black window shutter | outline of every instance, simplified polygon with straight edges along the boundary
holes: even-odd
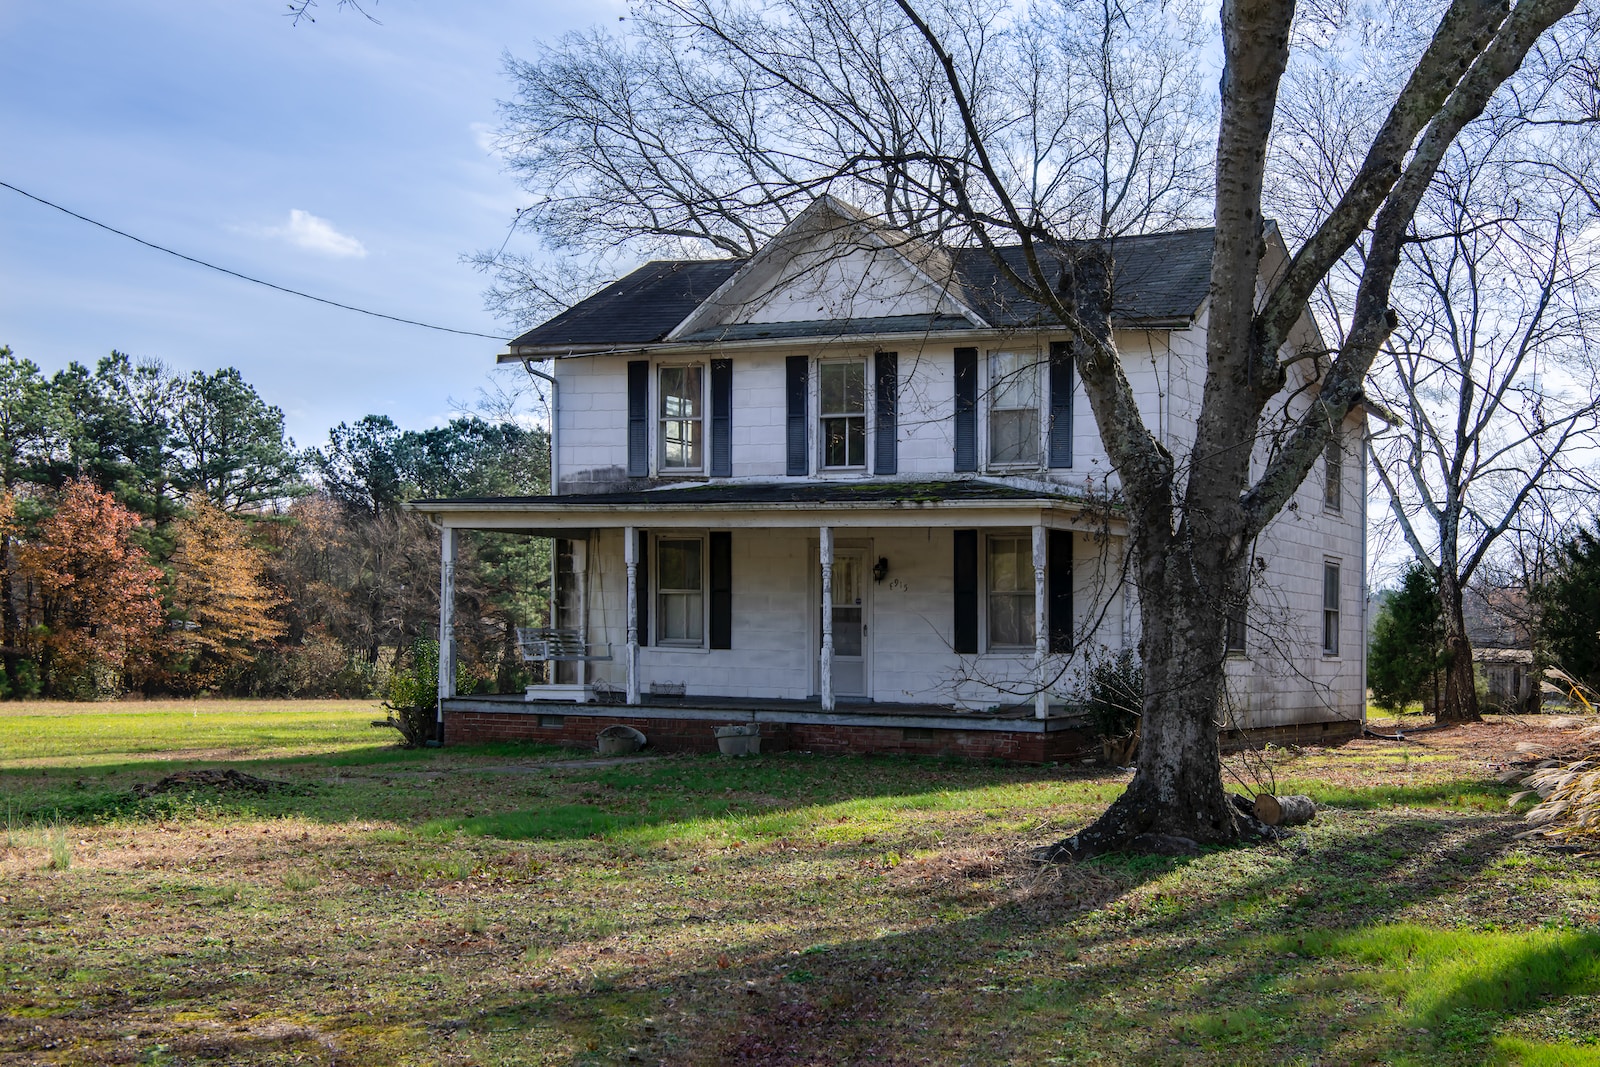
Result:
[[[649,646],[649,629],[651,590],[649,575],[649,533],[640,529],[637,533],[636,606],[638,642],[640,646]]]
[[[974,655],[978,650],[978,539],[976,530],[954,530],[954,621],[953,636],[954,652]]]
[[[878,352],[875,356],[875,441],[874,474],[893,474],[897,472],[897,354],[893,352]]]
[[[715,649],[731,649],[732,593],[731,558],[731,531],[714,531],[709,534],[710,560],[709,572],[710,580],[710,615],[709,628],[710,648]]]
[[[978,350],[974,348],[956,348],[954,358],[955,390],[955,427],[954,470],[959,471],[976,471],[978,467],[977,444],[977,362]]]
[[[649,472],[649,423],[648,396],[649,362],[645,360],[629,361],[627,368],[628,384],[628,469],[628,477],[647,477]]]
[[[803,476],[809,473],[807,413],[807,380],[808,356],[792,356],[786,358],[786,395],[787,411],[786,432],[787,474],[791,476]]]
[[[1049,384],[1048,465],[1052,468],[1070,468],[1073,462],[1072,433],[1072,403],[1074,367],[1069,343],[1055,342],[1050,345]]]
[[[711,475],[725,477],[732,476],[731,449],[732,361],[724,359],[710,361],[711,389]]]
[[[1063,653],[1071,651],[1073,646],[1073,550],[1072,545],[1073,535],[1070,531],[1050,530],[1047,535],[1047,595],[1048,643],[1049,651]]]

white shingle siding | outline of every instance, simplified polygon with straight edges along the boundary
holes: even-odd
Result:
[[[734,478],[779,479],[786,476],[786,435],[785,359],[799,354],[808,357],[811,389],[807,423],[813,474],[819,473],[816,371],[820,359],[859,358],[868,361],[868,440],[875,424],[871,355],[879,348],[898,353],[897,478],[945,477],[954,473],[954,354],[956,347],[977,347],[981,369],[988,352],[1021,348],[1038,351],[1042,422],[1048,418],[1046,358],[1051,334],[1028,334],[970,340],[941,339],[931,344],[886,341],[879,346],[847,343],[720,349],[701,358],[679,355],[651,360],[649,421],[651,450],[658,448],[658,367],[727,357],[732,363],[732,414],[730,432]],[[594,491],[594,482],[619,483],[627,466],[627,362],[640,356],[608,355],[560,359],[554,369],[560,384],[559,418],[560,478],[566,492]],[[1193,432],[1193,418],[1171,416],[1172,398],[1165,380],[1168,347],[1194,349],[1194,330],[1177,332],[1121,331],[1118,336],[1129,380],[1150,426],[1176,425],[1179,440]],[[992,473],[1021,474],[1068,483],[1092,482],[1098,491],[1117,485],[1081,384],[1075,381],[1073,395],[1073,463],[1071,469],[1023,471],[1007,468]],[[1189,403],[1195,387],[1180,382],[1179,401]],[[984,439],[984,397],[979,389],[980,440]],[[980,466],[986,465],[985,450],[980,448]]]
[[[1348,425],[1343,513],[1325,512],[1321,463],[1257,543],[1255,552],[1267,565],[1254,571],[1246,657],[1229,659],[1230,691],[1238,725],[1252,727],[1361,715],[1361,572],[1360,425]],[[840,537],[871,539],[873,553],[891,558],[894,581],[874,588],[870,675],[874,699],[982,707],[1019,700],[1004,687],[1032,680],[1032,655],[959,657],[951,651],[953,610],[950,530],[839,532]],[[815,563],[815,534],[738,532],[734,537],[734,650],[685,651],[648,647],[641,654],[641,682],[685,682],[704,695],[807,698],[817,691],[813,657],[797,638],[794,620],[816,614],[808,576]],[[561,476],[567,491],[597,491],[622,481],[626,466],[626,356],[596,356],[559,361]],[[733,361],[732,456],[736,479],[782,479],[785,468],[784,360],[792,354],[816,358],[849,355],[870,358],[872,347],[843,343],[717,352]],[[1118,332],[1126,373],[1149,426],[1179,454],[1191,443],[1203,380],[1204,332],[1200,325],[1186,330]],[[953,474],[954,342],[942,339],[935,345],[884,344],[899,352],[898,478],[925,479]],[[1132,597],[1112,588],[1121,542],[1108,541],[1113,559],[1101,561],[1102,546],[1081,535],[1075,545],[1075,631],[1080,648],[1121,648],[1137,640],[1137,609]],[[591,576],[594,624],[618,650],[625,644],[625,584],[618,533],[600,531]],[[1071,470],[1035,471],[1030,476],[1105,490],[1117,485],[1080,385],[1074,392],[1074,462]],[[1322,566],[1330,558],[1341,562],[1341,648],[1337,658],[1321,653]],[[618,687],[624,682],[620,662],[595,665],[595,675]],[[808,411],[808,432],[815,457],[818,429],[814,396]],[[974,343],[982,355],[1020,342],[991,339]],[[1057,690],[1076,700],[1076,668],[1071,668]],[[1026,344],[1048,352],[1048,336],[1027,335]],[[1091,596],[1113,599],[1104,613]],[[1310,400],[1305,392],[1295,403],[1295,414]],[[652,364],[651,415],[657,378]]]

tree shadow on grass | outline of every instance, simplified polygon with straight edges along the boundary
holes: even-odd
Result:
[[[685,833],[729,832],[770,838],[809,824],[816,805],[883,804],[885,811],[938,805],[950,790],[1078,780],[1093,785],[1101,779],[1092,772],[1063,772],[1057,768],[1004,766],[930,757],[820,757],[792,754],[738,762],[703,756],[660,757],[622,766],[571,765],[594,754],[551,746],[502,744],[417,750],[377,747],[324,756],[295,756],[261,760],[139,761],[81,769],[29,768],[0,770],[0,784],[13,823],[48,822],[87,824],[116,819],[157,820],[204,815],[238,818],[299,818],[332,823],[366,820],[399,821],[429,836],[465,835],[512,841],[559,841],[626,838],[641,846]],[[285,785],[262,793],[235,792],[202,785],[140,797],[131,788],[187,771],[229,767]]]
[[[1491,954],[1493,964],[1439,975],[1427,1004],[1387,1008],[1382,962],[1359,955],[1362,936],[1383,938],[1406,909],[1435,907],[1471,888],[1512,843],[1507,819],[1390,813],[1346,818],[1278,848],[1213,854],[1196,861],[1107,858],[1069,871],[1061,878],[1062,901],[1028,890],[965,920],[935,921],[928,908],[944,891],[907,882],[902,893],[929,919],[915,929],[800,951],[759,938],[727,949],[721,965],[668,974],[555,979],[547,991],[490,999],[478,1020],[433,1020],[495,1046],[501,1035],[555,1027],[589,1050],[571,1058],[574,1064],[638,1059],[679,1064],[874,1064],[983,1062],[1242,1063],[1487,1063],[1494,1030],[1548,997],[1595,989],[1594,934],[1506,943]],[[1265,869],[1237,878],[1238,865]]]

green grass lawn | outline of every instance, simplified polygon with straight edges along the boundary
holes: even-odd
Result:
[[[1600,1064],[1600,862],[1524,840],[1491,771],[1516,739],[1499,726],[1437,732],[1419,745],[1370,741],[1230,762],[1231,773],[1318,797],[1320,818],[1278,845],[1178,859],[1117,857],[1041,872],[1018,861],[1023,848],[1068,834],[1116,796],[1127,776],[1111,771],[894,758],[660,757],[600,764],[573,750],[503,746],[400,752],[359,702],[0,706],[0,1063],[614,1064]],[[195,767],[230,767],[287,784],[263,795],[193,787],[139,798],[132,786]]]

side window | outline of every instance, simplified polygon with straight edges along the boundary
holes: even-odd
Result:
[[[1040,405],[1038,361],[1033,353],[994,352],[989,355],[989,461],[998,465],[1038,466],[1040,462]]]
[[[657,617],[655,621],[657,644],[699,648],[704,646],[705,599],[704,592],[703,543],[700,538],[663,538],[657,541]]]
[[[1340,607],[1340,566],[1338,562],[1326,561],[1323,567],[1323,626],[1322,649],[1324,655],[1335,656],[1339,654]]]
[[[661,367],[659,373],[660,419],[659,470],[699,471],[704,467],[704,369],[700,366]]]
[[[1324,504],[1326,510],[1337,513],[1342,511],[1343,452],[1343,436],[1340,428],[1335,427],[1330,434],[1325,447],[1324,460]]]
[[[1027,536],[992,536],[987,539],[986,577],[988,644],[989,650],[1033,648],[1035,643],[1035,579],[1031,538]]]
[[[833,468],[865,467],[866,463],[866,389],[864,360],[822,362],[819,366],[819,413],[824,467]]]
[[[1246,619],[1245,610],[1241,607],[1227,613],[1225,620],[1225,653],[1244,653],[1246,649]]]

